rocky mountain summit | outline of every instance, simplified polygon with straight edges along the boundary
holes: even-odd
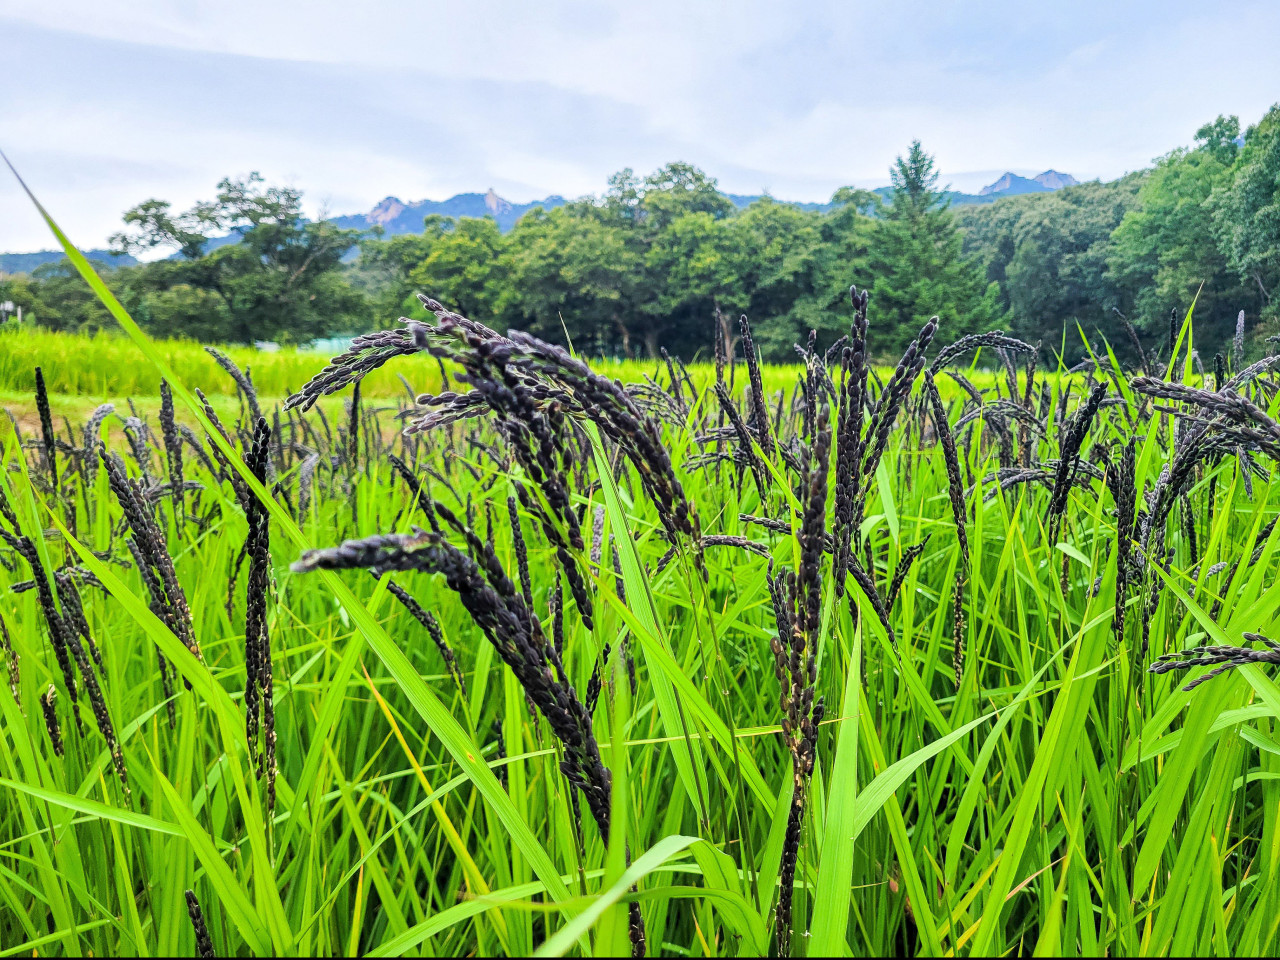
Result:
[[[1008,171],[997,180],[981,189],[979,196],[992,198],[1030,193],[1048,192],[1060,189],[1064,187],[1077,185],[1078,181],[1073,176],[1050,169],[1032,178],[1023,177]]]

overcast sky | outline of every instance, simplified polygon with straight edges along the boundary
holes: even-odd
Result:
[[[1083,178],[1114,178],[1191,139],[1197,126],[1223,112],[1253,123],[1280,95],[1280,4],[1273,2],[916,3],[678,2],[378,2],[199,0],[0,0],[0,145],[77,244],[102,245],[127,207],[153,196],[184,206],[211,195],[218,178],[255,171],[304,190],[309,212],[362,212],[388,194],[412,201],[492,188],[513,201],[601,192],[609,174],[627,165],[643,173],[676,158],[699,164],[730,191],[823,201],[840,185],[876,186],[913,136],[936,156],[945,182],[973,191],[1007,169],[1030,175],[1050,167]],[[50,237],[6,172],[0,179],[0,252],[49,248]]]

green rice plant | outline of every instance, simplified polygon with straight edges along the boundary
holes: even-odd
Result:
[[[702,955],[1275,953],[1280,926],[1280,761],[1276,567],[1277,363],[1207,380],[1193,372],[1190,313],[1169,356],[1148,357],[1132,379],[1104,350],[1090,370],[1035,370],[1030,346],[996,333],[957,339],[931,321],[899,363],[881,372],[861,290],[848,339],[826,355],[809,345],[798,368],[749,366],[732,382],[725,344],[715,365],[599,365],[515,331],[503,335],[431,302],[436,321],[404,325],[335,360],[158,346],[146,338],[56,228],[71,258],[120,323],[124,337],[55,341],[60,350],[132,380],[74,380],[49,359],[0,350],[0,383],[33,396],[0,442],[0,644],[9,692],[0,695],[0,955]],[[974,357],[999,360],[999,376],[976,370]]]

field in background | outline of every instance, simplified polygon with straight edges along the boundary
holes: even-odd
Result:
[[[139,359],[137,348],[126,336],[106,333],[91,335],[55,332],[27,326],[20,329],[0,327],[0,390],[30,397],[34,389],[34,369],[41,366],[49,393],[115,400],[127,396],[155,396],[159,380],[153,367]],[[282,398],[296,390],[326,364],[328,353],[285,346],[275,351],[262,351],[252,347],[219,345],[219,349],[250,374],[256,390],[263,397]],[[157,349],[184,384],[207,394],[226,393],[230,385],[226,375],[199,342],[181,340],[155,341]],[[376,370],[362,382],[362,393],[369,398],[408,397],[402,376],[416,392],[440,392],[440,366],[428,355],[401,358],[397,365]],[[663,369],[661,361],[631,361],[591,358],[592,367],[608,376],[634,383]],[[792,367],[782,366],[770,379],[769,387],[792,384]],[[714,366],[703,363],[692,367],[700,376],[713,375]]]
[[[158,407],[159,375],[126,336],[113,333],[90,335],[56,332],[36,327],[0,326],[0,408],[8,409],[24,426],[34,422],[35,368],[42,368],[54,418],[84,419],[98,404],[110,402],[127,411],[126,398],[132,398],[139,411],[154,414]],[[269,352],[250,347],[219,345],[218,349],[249,374],[259,395],[270,402],[282,400],[321,370],[329,360],[329,353],[288,347]],[[220,414],[230,414],[238,408],[233,383],[200,343],[182,340],[158,341],[155,348],[189,389],[204,391]],[[371,373],[361,383],[363,397],[379,400],[408,400],[411,394],[440,392],[440,366],[427,355],[404,357]],[[590,365],[601,374],[630,383],[667,374],[663,361],[593,358]],[[798,366],[765,364],[761,366],[765,388],[771,393],[794,389]],[[714,383],[714,363],[694,363],[686,368],[699,389]],[[991,386],[996,376],[987,370],[975,370],[968,377],[979,387]],[[734,381],[736,393],[746,385],[746,368],[739,362]],[[339,413],[342,401],[338,397],[322,400],[327,412]],[[956,393],[955,386],[945,379],[938,384],[946,397]],[[0,418],[0,438],[10,429],[7,418]],[[882,378],[892,373],[890,367],[878,369]]]
[[[41,366],[49,393],[89,397],[101,402],[117,401],[126,396],[157,396],[158,376],[154,367],[140,357],[136,345],[121,334],[101,333],[92,336],[48,331],[28,325],[20,329],[0,327],[0,390],[30,397],[34,390],[34,369]],[[326,353],[286,347],[269,353],[251,347],[219,346],[241,369],[250,371],[256,389],[264,397],[284,397],[302,385],[326,363]],[[211,395],[227,393],[231,388],[227,376],[199,343],[188,341],[155,341],[156,347],[183,384]],[[438,366],[427,357],[407,358],[398,371],[420,390],[439,389]],[[394,372],[385,369],[372,375],[363,388],[367,397],[406,396],[405,388]]]

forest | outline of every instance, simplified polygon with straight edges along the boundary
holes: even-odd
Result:
[[[883,358],[899,354],[923,322],[937,314],[949,338],[1001,329],[1039,346],[1043,363],[1073,362],[1106,343],[1127,361],[1168,346],[1171,322],[1195,303],[1197,346],[1206,363],[1243,329],[1251,348],[1280,329],[1273,291],[1280,280],[1280,105],[1246,130],[1235,116],[1221,116],[1197,129],[1192,142],[1119,179],[951,209],[933,157],[915,141],[892,168],[889,197],[849,186],[836,191],[823,211],[765,198],[739,210],[707,173],[687,163],[671,163],[644,177],[627,168],[610,178],[607,191],[547,211],[537,207],[504,234],[493,219],[426,218],[421,234],[382,236],[304,219],[299,191],[266,183],[257,175],[222,180],[214,198],[182,212],[154,198],[129,209],[113,249],[157,260],[129,266],[100,265],[111,289],[151,335],[213,343],[307,343],[312,339],[368,332],[389,314],[425,319],[415,295],[423,292],[496,329],[518,328],[588,356],[654,358],[663,348],[686,359],[706,359],[718,324],[727,339],[741,313],[750,316],[763,359],[786,363],[811,329],[825,348],[849,326],[851,309],[840,293],[854,283],[871,287],[870,311]],[[56,330],[91,331],[112,326],[103,307],[66,261],[0,280],[0,299],[14,301],[35,324]]]

